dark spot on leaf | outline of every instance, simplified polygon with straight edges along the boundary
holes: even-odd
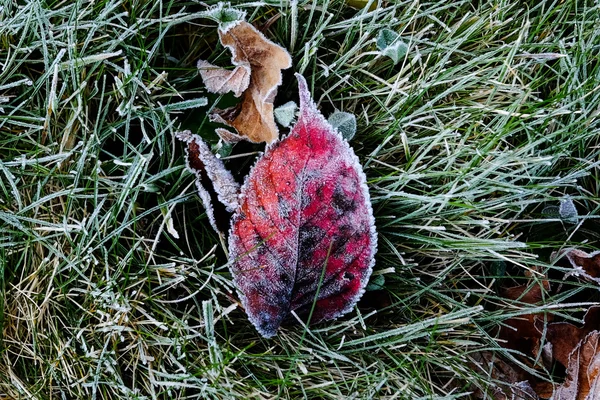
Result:
[[[283,218],[289,218],[289,217],[291,213],[291,208],[289,204],[282,195],[278,194],[277,193],[278,203],[278,207],[279,215]]]
[[[349,213],[347,212],[352,212],[356,209],[356,205],[353,198],[349,197],[345,194],[343,189],[339,186],[337,186],[333,194],[332,205],[338,214]]]
[[[289,274],[283,273],[279,276],[281,283],[282,283],[286,286],[290,284],[291,282]]]

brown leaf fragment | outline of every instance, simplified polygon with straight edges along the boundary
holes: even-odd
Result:
[[[567,377],[564,383],[556,389],[552,400],[597,400],[600,396],[600,335],[600,331],[592,331],[576,346],[569,356],[567,371]]]
[[[250,65],[247,63],[237,66],[234,70],[229,70],[215,66],[203,60],[199,60],[197,64],[198,69],[204,83],[209,91],[213,93],[225,94],[231,91],[236,97],[240,97],[244,91],[248,88],[250,81]]]
[[[544,321],[544,315],[540,314],[525,314],[520,316],[511,318],[505,321],[499,332],[499,338],[503,347],[517,350],[526,354],[532,354],[534,349],[539,349],[539,342],[542,335],[540,330],[536,326],[536,321]],[[549,283],[547,279],[542,279],[539,283],[534,282],[503,289],[500,294],[505,298],[528,304],[537,304],[543,300],[542,292],[550,289]],[[545,319],[550,319],[552,315],[547,315]]]
[[[240,136],[255,143],[265,142],[270,143],[277,139],[279,134],[273,115],[273,103],[278,87],[282,81],[281,70],[291,67],[291,57],[285,49],[269,40],[249,23],[242,21],[235,24],[230,24],[219,29],[220,42],[232,52],[232,63],[237,67],[232,71],[211,68],[211,64],[203,61],[199,61],[199,68],[208,90],[220,93],[232,91],[238,96],[243,94],[242,101],[234,107],[223,110],[215,109],[211,116],[211,120],[223,123],[236,129]],[[249,83],[244,87],[247,79]]]
[[[238,207],[238,201],[239,185],[228,170],[224,167],[223,162],[213,154],[208,146],[198,135],[194,135],[189,130],[177,133],[176,137],[187,144],[186,155],[187,169],[196,176],[196,185],[211,225],[219,233],[226,233],[229,227],[230,214]]]
[[[552,344],[552,350],[553,358],[560,362],[563,366],[568,367],[569,355],[588,334],[600,326],[600,306],[595,306],[588,309],[583,319],[584,322],[583,327],[579,328],[570,323],[564,322],[559,322],[548,324],[547,328],[546,337],[547,341]]]
[[[600,284],[600,251],[595,251],[590,254],[578,249],[570,248],[564,250],[559,253],[554,253],[552,258],[560,258],[565,257],[574,269],[565,276],[565,278],[569,276],[580,276],[586,279]]]
[[[487,395],[480,389],[474,391],[475,398],[491,398],[495,400],[537,400],[538,397],[528,381],[529,375],[523,370],[506,362],[489,351],[480,351],[471,355],[470,364],[476,374],[481,374],[490,376],[494,380],[495,385],[487,388]]]
[[[222,128],[218,128],[215,130],[217,134],[224,142],[229,143],[237,143],[245,139],[241,136],[226,129]]]

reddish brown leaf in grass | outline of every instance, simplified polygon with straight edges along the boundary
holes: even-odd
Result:
[[[215,109],[211,115],[211,120],[225,124],[236,129],[241,137],[256,143],[263,142],[271,143],[278,138],[278,130],[274,120],[273,109],[273,103],[278,87],[282,82],[281,70],[291,67],[291,57],[287,51],[269,40],[249,23],[242,21],[234,24],[228,24],[219,28],[220,42],[232,52],[232,63],[237,67],[231,71],[216,67],[202,60],[198,64],[201,75],[209,91],[220,93],[231,91],[237,96],[243,95],[242,101],[234,107],[223,110]]]
[[[240,206],[233,217],[229,238],[231,269],[243,305],[251,321],[264,337],[274,336],[281,323],[292,318],[292,311],[307,320],[314,303],[311,322],[335,318],[351,310],[362,294],[370,276],[376,249],[376,236],[372,211],[365,176],[357,158],[348,144],[326,121],[313,103],[304,78],[298,75],[300,97],[300,117],[288,137],[271,146],[253,168],[242,188]]]
[[[576,249],[567,249],[559,254],[562,257],[566,257],[575,270],[567,274],[573,276],[581,276],[589,280],[600,284],[600,251],[589,253]]]
[[[473,390],[475,397],[483,399],[484,398],[498,400],[534,400],[538,398],[529,381],[530,377],[527,373],[520,368],[512,365],[488,351],[475,352],[469,356],[469,366],[479,375],[488,375],[494,380],[495,385],[487,388],[487,394],[480,389]]]
[[[504,322],[505,326],[501,327],[499,335],[502,347],[518,350],[526,354],[531,354],[533,349],[537,349],[542,335],[540,330],[536,326],[536,321],[544,319],[543,314],[525,314],[520,316],[511,318]],[[513,300],[528,304],[537,304],[541,302],[543,298],[542,293],[550,289],[548,280],[544,278],[539,283],[534,281],[526,284],[503,289],[501,293],[503,297]],[[552,316],[548,314],[546,318],[548,321]]]
[[[567,371],[567,377],[564,383],[555,391],[553,399],[558,400],[598,400],[600,397],[600,331],[592,331],[576,346],[569,356]]]
[[[189,171],[196,175],[196,185],[210,222],[212,227],[218,232],[222,233],[226,232],[229,225],[230,215],[238,207],[238,198],[239,186],[232,176],[230,172],[226,170],[221,160],[216,157],[200,137],[191,133],[190,131],[185,131],[177,134],[176,137],[186,143],[186,157],[187,167]]]
[[[560,322],[548,324],[547,328],[546,337],[547,341],[552,344],[552,350],[553,358],[560,362],[563,366],[568,367],[569,355],[582,340],[591,332],[600,327],[600,306],[596,306],[591,308],[585,313],[583,326],[579,328],[570,323],[564,322]]]

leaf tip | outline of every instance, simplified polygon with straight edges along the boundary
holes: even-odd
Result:
[[[303,109],[307,107],[311,107],[317,108],[314,105],[308,86],[306,79],[299,73],[294,73],[298,81],[299,94],[300,100],[300,108]]]

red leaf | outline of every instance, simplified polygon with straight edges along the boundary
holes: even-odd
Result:
[[[326,121],[313,103],[304,78],[297,74],[300,96],[300,117],[288,137],[272,145],[256,163],[242,188],[239,207],[233,217],[229,239],[231,270],[242,301],[250,320],[264,337],[274,336],[282,322],[291,318],[292,311],[307,320],[314,303],[314,310],[310,322],[336,318],[351,310],[362,294],[370,276],[376,250],[376,235],[372,210],[365,176],[357,158],[348,144]]]

